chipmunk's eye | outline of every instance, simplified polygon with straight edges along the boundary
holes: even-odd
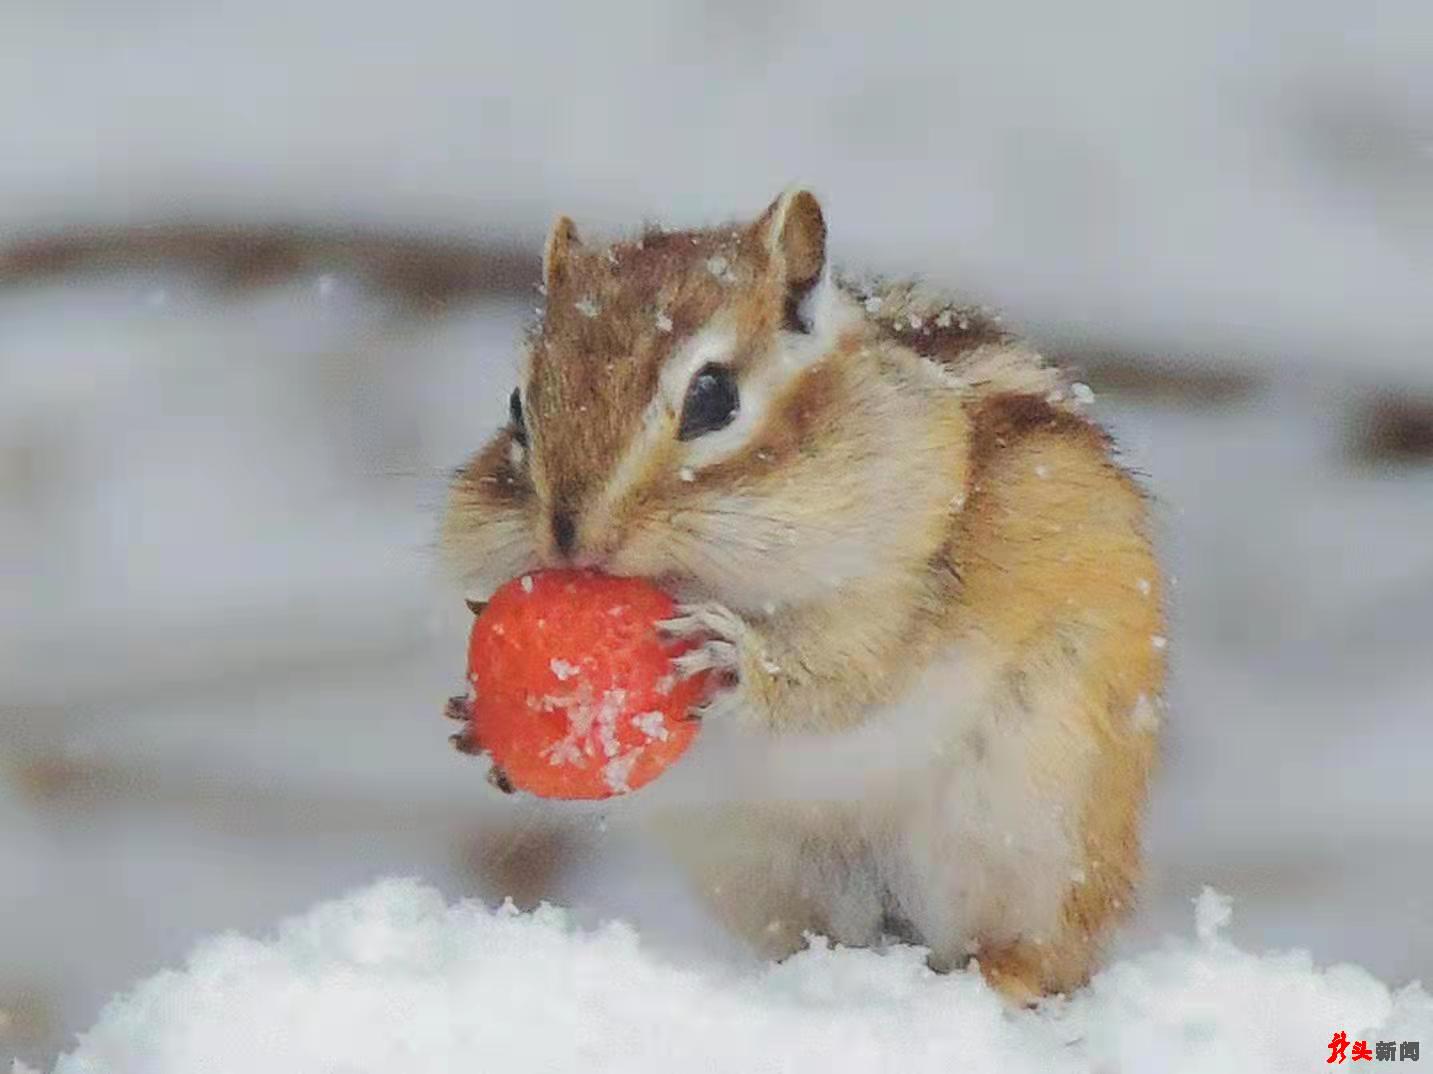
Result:
[[[678,440],[689,440],[724,427],[732,421],[739,408],[739,396],[735,377],[728,367],[712,363],[705,366],[694,376],[688,388],[684,402],[678,432]]]
[[[510,397],[509,404],[510,422],[514,442],[526,448],[528,441],[520,393],[519,389],[515,388]]]

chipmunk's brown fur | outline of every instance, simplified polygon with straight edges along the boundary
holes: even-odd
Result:
[[[717,667],[732,684],[708,708],[703,739],[727,740],[721,803],[673,804],[675,846],[720,915],[774,956],[797,949],[806,930],[865,945],[893,932],[931,947],[933,964],[954,967],[974,955],[989,981],[1023,1001],[1085,981],[1103,938],[1131,899],[1139,867],[1138,836],[1163,675],[1162,592],[1142,497],[1059,374],[978,310],[954,308],[916,288],[837,284],[827,267],[825,218],[814,196],[800,190],[781,197],[752,225],[685,232],[655,232],[599,250],[583,246],[565,217],[553,229],[545,255],[546,310],[531,339],[521,383],[522,426],[505,429],[457,475],[444,525],[444,547],[468,589],[479,592],[534,566],[572,563],[659,580],[688,602],[669,630],[702,643],[682,660],[684,673]],[[741,393],[725,424],[688,436],[697,375],[714,369]]]

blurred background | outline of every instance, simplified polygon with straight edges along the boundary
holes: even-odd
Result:
[[[861,5],[835,2],[539,3],[14,0],[0,8],[0,1055],[48,1061],[117,989],[178,960],[201,934],[256,929],[384,873],[418,874],[456,895],[556,897],[591,919],[620,913],[673,953],[725,950],[670,872],[615,824],[587,815],[555,820],[489,790],[476,764],[449,751],[440,702],[460,688],[467,610],[437,579],[432,543],[445,474],[501,420],[548,221],[561,210],[596,234],[653,218],[684,226],[755,213],[795,179],[824,195],[836,258],[850,267],[923,274],[991,303],[1091,383],[1130,463],[1148,476],[1176,589],[1165,768],[1150,815],[1151,882],[1125,949],[1189,927],[1189,899],[1207,882],[1236,897],[1235,940],[1253,947],[1304,946],[1320,961],[1355,960],[1396,985],[1433,969],[1433,5],[1312,0]]]

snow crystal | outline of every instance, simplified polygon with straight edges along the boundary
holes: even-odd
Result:
[[[1087,384],[1080,382],[1073,383],[1070,389],[1073,397],[1078,403],[1086,405],[1092,404],[1095,399],[1095,395],[1093,391]]]
[[[1179,939],[1111,966],[1067,1000],[1011,1012],[974,972],[931,973],[920,950],[898,945],[881,952],[840,948],[818,939],[784,963],[749,970],[716,961],[679,961],[650,950],[631,927],[615,923],[587,931],[551,905],[529,913],[465,902],[448,905],[438,891],[412,880],[387,880],[284,923],[271,938],[257,940],[230,934],[202,942],[181,970],[160,973],[109,1004],[53,1074],[270,1074],[430,1072],[475,1069],[564,1074],[604,1070],[649,1074],[693,1067],[717,1072],[806,1071],[1000,1072],[1004,1074],[1187,1074],[1325,1069],[1329,1038],[1341,1028],[1353,1039],[1433,1040],[1433,998],[1416,984],[1394,992],[1355,965],[1318,969],[1304,953],[1249,954],[1222,937],[1229,901],[1208,890],[1197,901],[1198,940]]]
[[[1232,901],[1230,897],[1206,885],[1195,900],[1196,914],[1196,933],[1201,942],[1208,944],[1216,940],[1221,930],[1228,925],[1232,917]]]
[[[1049,474],[1049,467],[1043,464],[1035,466],[1034,471],[1037,477],[1041,479],[1047,478]]]
[[[949,328],[952,323],[952,313],[949,309],[945,309],[937,316],[936,321],[937,326],[941,328]]]
[[[595,715],[597,731],[604,754],[609,758],[615,756],[619,748],[619,744],[616,734],[617,720],[626,698],[626,691],[621,689],[613,689],[604,693],[602,701]]]
[[[521,587],[525,594],[532,594],[534,587],[532,576],[527,575],[523,575],[520,580]]]
[[[590,319],[596,317],[599,311],[599,306],[592,298],[583,298],[574,304],[577,311],[585,317]]]
[[[631,723],[649,739],[664,741],[668,739],[670,734],[665,724],[665,715],[660,711],[651,711],[631,717]]]
[[[631,789],[628,782],[633,768],[643,752],[643,747],[638,746],[619,757],[615,757],[603,766],[602,774],[605,784],[615,793],[628,793]]]
[[[881,297],[873,295],[865,299],[864,306],[867,313],[873,315],[879,314],[882,307],[883,301]]]
[[[1152,635],[1150,640],[1153,647],[1157,650],[1165,650],[1168,644],[1168,639],[1161,635]]]
[[[913,313],[908,316],[908,322],[911,329],[919,331],[923,326],[923,320],[917,315]]]
[[[569,663],[558,658],[552,658],[549,662],[550,669],[555,677],[560,681],[564,681],[579,674],[581,670],[579,666]]]
[[[706,268],[712,275],[720,278],[726,274],[729,268],[729,262],[726,257],[719,255],[715,255],[707,259],[706,263]]]
[[[570,736],[546,746],[540,755],[546,758],[550,766],[556,767],[566,765],[578,767],[585,767],[585,758],[582,750],[575,738]]]
[[[670,333],[673,328],[673,322],[670,316],[664,312],[659,312],[656,316],[655,323],[658,331],[664,333]]]
[[[1149,579],[1141,577],[1135,582],[1140,593],[1145,596],[1149,596],[1151,592],[1151,583]]]
[[[618,718],[626,702],[627,691],[616,688],[604,691],[600,699],[595,699],[591,683],[581,681],[572,694],[548,694],[537,700],[538,707],[545,712],[563,711],[567,716],[568,726],[563,738],[545,747],[541,753],[552,765],[569,764],[584,767],[588,756],[593,756],[598,748],[608,758],[615,756],[620,747],[616,732]]]
[[[690,483],[695,481],[695,472],[689,467],[682,467],[679,471],[679,476],[682,482]]]

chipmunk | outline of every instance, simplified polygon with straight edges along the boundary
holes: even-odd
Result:
[[[508,424],[455,475],[442,527],[442,547],[466,590],[478,596],[527,569],[572,565],[656,580],[683,601],[665,631],[698,644],[679,660],[682,674],[719,673],[723,685],[702,710],[703,740],[714,736],[720,801],[672,801],[666,823],[673,846],[717,914],[772,958],[800,950],[809,932],[861,947],[892,937],[924,945],[938,970],[975,962],[991,985],[1025,1004],[1086,982],[1103,940],[1131,901],[1140,866],[1139,837],[1164,674],[1163,593],[1143,492],[1113,458],[1111,439],[1081,411],[1089,390],[1068,380],[979,309],[953,307],[913,284],[863,286],[837,277],[828,263],[826,216],[811,191],[787,191],[752,223],[692,231],[648,230],[637,239],[589,248],[565,216],[552,227],[542,259],[546,307],[531,334]]]

